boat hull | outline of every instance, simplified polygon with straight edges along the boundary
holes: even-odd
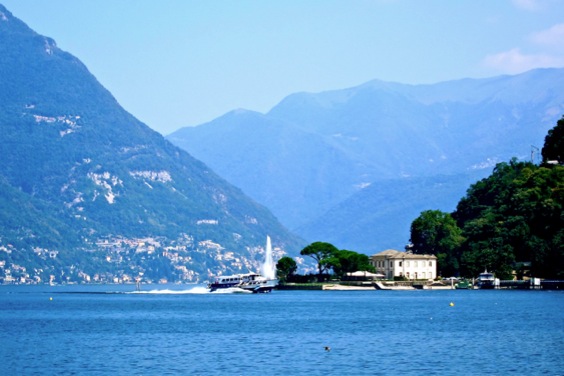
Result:
[[[240,289],[254,293],[270,293],[278,284],[278,279],[268,279],[258,274],[250,273],[248,274],[242,274],[238,275],[214,277],[213,281],[208,286],[210,292],[214,292],[220,290],[232,289],[235,288]]]
[[[467,281],[460,281],[455,284],[455,289],[472,289],[473,287],[471,282]]]
[[[493,274],[494,273],[488,273],[487,270],[483,273],[481,273],[477,279],[477,285],[479,289],[494,289],[497,287],[498,281]]]

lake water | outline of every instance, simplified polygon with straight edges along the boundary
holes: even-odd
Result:
[[[144,293],[132,293],[134,286],[0,286],[0,375],[564,375],[564,291],[480,291],[476,290],[416,291],[276,291],[270,294],[209,294],[200,286],[143,286]]]

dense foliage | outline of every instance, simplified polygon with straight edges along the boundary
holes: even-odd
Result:
[[[333,245],[329,243],[323,242],[314,242],[301,250],[300,253],[302,255],[308,256],[314,259],[317,264],[318,270],[318,275],[321,280],[323,273],[331,267],[326,261],[339,250]]]
[[[334,274],[339,277],[343,277],[348,273],[352,273],[358,271],[364,271],[375,272],[375,268],[370,263],[369,257],[365,254],[361,254],[350,250],[338,250],[329,257],[326,262],[328,266],[332,269]]]
[[[351,273],[357,271],[366,271],[375,272],[374,268],[370,263],[367,255],[348,250],[340,250],[330,243],[322,242],[315,242],[303,248],[300,254],[312,257],[316,261],[318,268],[318,273],[317,280],[322,281],[328,277],[327,272],[331,270],[335,276],[342,277],[347,273]]]
[[[420,254],[432,254],[437,256],[438,264],[438,275],[447,276],[456,274],[459,268],[459,263],[458,263],[460,248],[464,240],[461,229],[457,225],[455,220],[450,214],[442,212],[438,210],[428,210],[421,213],[419,217],[412,222],[411,229],[411,236],[412,252]]]
[[[543,162],[547,163],[550,161],[555,161],[560,164],[564,164],[564,117],[558,121],[556,127],[550,130],[545,138],[545,142],[542,151]]]
[[[297,269],[297,265],[296,261],[292,258],[287,256],[283,256],[277,263],[276,266],[277,276],[281,282],[286,282],[296,273]]]
[[[513,161],[498,164],[491,176],[474,184],[460,202],[454,215],[466,239],[462,247],[461,272],[467,275],[474,275],[486,268],[495,271],[500,278],[509,278],[512,271],[530,263],[530,275],[548,278],[564,277],[564,214],[564,166],[538,166],[531,163]]]
[[[547,278],[564,278],[564,168],[561,164],[562,148],[564,144],[564,117],[547,135],[543,149],[544,162],[558,161],[539,165],[514,159],[507,163],[498,163],[490,176],[472,185],[459,203],[455,212],[451,215],[437,211],[426,211],[412,223],[411,234],[414,250],[418,252],[435,254],[439,257],[440,271],[469,276],[475,276],[486,268],[502,279],[510,279],[516,273],[518,277],[525,275]]]

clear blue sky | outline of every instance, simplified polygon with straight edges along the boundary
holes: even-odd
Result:
[[[315,92],[352,87],[374,79],[412,84],[429,83],[470,77],[475,78],[517,73],[537,67],[564,67],[564,0],[224,0],[0,0],[15,15],[39,33],[54,38],[60,48],[78,57],[127,110],[154,129],[165,135],[182,127],[204,123],[238,107],[265,113],[289,94],[302,91]]]

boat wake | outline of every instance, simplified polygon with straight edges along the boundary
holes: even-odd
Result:
[[[154,294],[169,295],[192,294],[207,294],[211,292],[208,288],[201,286],[197,286],[199,287],[194,287],[189,289],[183,290],[163,289],[145,290],[147,291],[140,290],[142,291],[138,291],[128,292],[131,294]]]
[[[236,287],[222,289],[215,291],[211,291],[208,287],[202,286],[190,287],[192,288],[183,289],[157,288],[153,289],[130,291],[83,291],[85,290],[77,291],[51,291],[50,294],[75,294],[98,295],[192,295],[215,294],[252,294],[252,291]]]
[[[251,291],[236,287],[222,289],[214,291],[210,291],[210,288],[199,286],[184,290],[162,289],[145,290],[128,292],[126,293],[131,294],[142,294],[165,295],[171,295],[194,294],[252,294],[252,291]]]
[[[252,294],[253,292],[251,291],[236,287],[233,287],[229,288],[225,288],[216,290],[210,293],[217,294],[232,294],[236,293],[241,294]]]

